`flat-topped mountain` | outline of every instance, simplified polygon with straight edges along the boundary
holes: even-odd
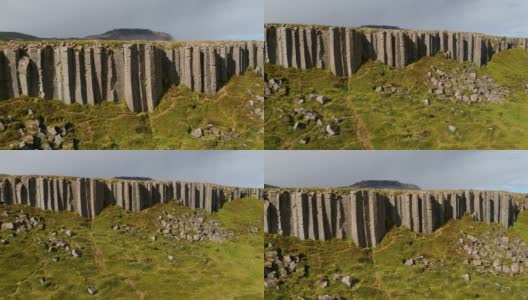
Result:
[[[170,41],[174,40],[170,34],[162,32],[157,32],[147,29],[114,29],[99,35],[91,35],[84,38],[84,39],[88,39],[107,40],[134,40],[157,41]]]
[[[365,189],[369,188],[374,189],[391,189],[412,190],[420,190],[419,186],[412,184],[402,183],[398,181],[384,180],[362,180],[364,181],[357,182],[349,186],[352,188]]]
[[[114,179],[128,180],[145,181],[152,181],[153,179],[149,177],[143,177],[125,176],[116,176],[118,177],[114,177]]]
[[[400,30],[403,28],[397,27],[399,26],[383,25],[362,25],[361,28],[365,28],[382,29],[396,30]]]
[[[12,41],[10,40],[19,41],[32,41],[41,40],[41,39],[35,36],[30,35],[17,32],[0,32],[0,41]]]

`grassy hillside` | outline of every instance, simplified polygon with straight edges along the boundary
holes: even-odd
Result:
[[[59,101],[50,101],[39,99],[22,98],[10,100],[0,101],[0,121],[5,124],[9,114],[16,119],[4,132],[0,132],[0,149],[9,149],[11,144],[18,144],[20,140],[19,128],[28,120],[28,109],[31,109],[35,116],[43,116],[46,124],[62,126],[70,121],[76,129],[73,137],[79,141],[79,149],[252,149],[263,149],[263,135],[260,131],[263,127],[263,123],[259,116],[251,112],[256,108],[262,106],[249,91],[255,95],[262,95],[262,79],[251,71],[242,76],[234,77],[213,97],[195,93],[182,85],[169,89],[154,112],[137,114],[129,111],[124,102],[114,103],[105,102],[97,106],[79,105],[66,105]],[[237,132],[238,138],[220,140],[211,134],[204,139],[195,139],[188,132],[200,127],[205,129],[210,124],[224,132]],[[254,100],[255,106],[250,108],[248,101]]]
[[[0,245],[0,274],[3,279],[0,283],[0,294],[7,299],[76,299],[95,298],[87,293],[87,287],[92,286],[98,289],[97,298],[104,299],[235,299],[253,299],[262,297],[262,246],[263,242],[262,201],[248,198],[226,204],[222,211],[207,217],[219,220],[223,227],[237,232],[235,237],[222,243],[179,241],[167,239],[157,233],[157,219],[165,210],[176,217],[191,210],[170,204],[159,205],[138,213],[129,213],[117,207],[108,208],[92,221],[81,218],[73,213],[59,213],[14,206],[0,208],[12,214],[21,209],[33,216],[43,217],[46,225],[45,230],[33,230],[27,234],[20,233],[13,239],[6,230],[0,232],[1,238],[9,241],[8,245]],[[46,241],[54,230],[58,232],[57,237],[66,239],[69,244],[82,249],[82,257],[74,258],[61,252],[49,253],[40,241]],[[111,227],[117,224],[125,224],[135,229],[130,232],[113,231]],[[76,235],[69,237],[59,232],[61,228],[73,230]],[[259,234],[249,234],[249,226],[259,227]],[[39,283],[39,277],[45,277],[45,285]],[[171,262],[167,255],[172,255],[175,259]],[[156,235],[158,239],[152,242],[151,237]],[[53,261],[54,256],[61,259],[57,262]]]
[[[497,104],[485,103],[471,104],[439,100],[437,96],[428,92],[432,85],[426,79],[432,65],[447,73],[471,64],[449,60],[440,55],[423,59],[402,69],[396,69],[378,62],[369,62],[363,65],[355,75],[348,79],[336,77],[327,70],[305,70],[287,69],[273,65],[266,65],[267,78],[287,78],[289,91],[286,96],[274,95],[267,100],[265,111],[266,123],[265,149],[528,149],[528,119],[522,117],[528,114],[528,95],[524,88],[528,82],[528,52],[520,49],[513,49],[496,54],[488,65],[477,70],[479,78],[485,75],[493,78],[500,87],[509,87],[510,93],[503,103]],[[306,129],[296,131],[280,119],[284,114],[301,107],[311,109],[320,114],[326,122],[336,117],[341,119],[339,135],[324,138],[315,122],[311,122]],[[327,96],[331,101],[324,105],[306,98],[311,93]],[[375,92],[377,86],[392,86],[401,92],[390,94]],[[298,142],[308,137],[311,141],[305,145]],[[297,102],[298,97],[307,101],[303,105]],[[449,130],[449,125],[456,126],[456,132]],[[430,105],[424,105],[424,99],[430,99]]]
[[[526,284],[528,277],[527,273],[515,276],[486,274],[477,273],[475,266],[463,263],[467,257],[460,249],[459,240],[462,231],[479,237],[485,232],[503,230],[497,225],[490,225],[475,222],[468,217],[461,220],[453,220],[430,236],[419,235],[402,227],[392,229],[384,238],[380,246],[371,250],[358,248],[350,241],[337,240],[329,241],[301,241],[297,239],[271,235],[265,235],[265,243],[271,243],[274,249],[280,248],[284,254],[297,255],[305,255],[308,272],[306,276],[292,276],[278,289],[265,289],[265,299],[290,299],[300,296],[306,299],[314,299],[319,295],[339,295],[348,299],[474,299],[478,298],[493,299],[522,299],[527,297]],[[510,237],[522,237],[527,243],[528,221],[528,212],[525,212],[512,229],[505,233]],[[351,288],[332,280],[334,273],[349,274],[359,281]],[[407,259],[423,256],[437,266],[427,268],[417,265],[410,267],[403,264]],[[314,282],[325,277],[331,279],[327,288],[314,287]],[[469,274],[470,279],[467,283],[463,278],[463,274]]]
[[[13,40],[18,41],[37,41],[41,39],[38,37],[26,34],[15,32],[0,32],[0,41],[9,41]]]

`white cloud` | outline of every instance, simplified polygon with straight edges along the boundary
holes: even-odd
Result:
[[[528,8],[528,2],[521,0],[506,0],[502,1],[490,0],[371,0],[291,0],[287,1],[277,0],[265,0],[265,22],[308,23],[349,26],[358,26],[370,24],[394,25],[410,29],[442,29],[456,31],[480,32],[497,35],[528,36],[528,25],[525,15]]]
[[[151,177],[155,179],[206,182],[228,185],[251,187],[259,187],[263,185],[264,170],[263,161],[263,155],[261,151],[70,151],[0,151],[0,174],[27,175],[49,175],[80,176],[104,178],[109,178],[119,176],[132,176]]]
[[[170,33],[176,40],[219,40],[231,38],[236,39],[247,36],[261,36],[263,24],[263,5],[261,0],[99,0],[86,1],[82,0],[23,0],[3,0],[0,12],[0,31],[14,31],[44,37],[83,37],[89,35],[102,33],[115,28],[145,28]]]

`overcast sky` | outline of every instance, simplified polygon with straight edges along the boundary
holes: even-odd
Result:
[[[120,176],[133,176],[148,177],[161,180],[174,180],[204,182],[243,187],[262,187],[264,178],[263,155],[261,151],[0,151],[0,174],[23,175],[55,175],[109,178]]]
[[[472,189],[501,190],[517,192],[528,192],[528,151],[265,151],[265,183],[285,187],[326,187],[347,186],[362,180],[397,180],[404,183],[416,184],[423,189]]]
[[[237,39],[263,39],[263,0],[88,0],[2,0],[0,12],[0,31],[15,31],[42,37],[83,37],[89,35],[98,34],[117,28],[142,28],[170,33],[176,40],[214,40]]]
[[[481,32],[495,35],[518,36],[528,37],[528,20],[526,16],[528,9],[528,1],[523,0],[398,0],[265,0],[265,22],[303,23],[337,25],[343,26],[380,25],[392,25],[410,29],[441,29],[459,31]]]

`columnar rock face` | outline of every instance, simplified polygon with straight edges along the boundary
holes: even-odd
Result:
[[[213,95],[234,75],[241,75],[251,69],[263,74],[264,54],[264,43],[256,41],[222,42],[184,44],[177,46],[159,43],[155,44],[126,44],[119,46],[98,45],[90,46],[46,45],[22,45],[12,44],[0,45],[0,99],[7,99],[22,96],[41,97],[47,99],[58,99],[67,104],[75,103],[92,105],[105,101],[125,101],[130,110],[136,112],[153,111],[166,89],[172,85],[184,84],[194,91]]]
[[[369,60],[377,60],[389,65],[400,68],[425,56],[434,56],[441,52],[451,59],[455,60],[472,62],[479,66],[487,64],[493,54],[510,48],[519,47],[523,49],[528,49],[528,38],[504,38],[475,33],[467,33],[439,31],[382,30],[378,29],[311,26],[307,25],[297,26],[282,24],[267,24],[265,32],[266,52],[266,62],[299,69],[314,68],[330,69],[334,75],[345,77],[350,76],[355,73],[361,64]]]
[[[290,236],[302,239],[324,240],[335,239],[351,239],[358,247],[375,247],[381,240],[387,230],[394,226],[404,226],[417,233],[430,234],[451,219],[460,219],[467,213],[479,221],[489,223],[498,223],[507,228],[514,223],[517,211],[528,208],[528,200],[515,200],[512,193],[466,190],[468,191],[437,191],[379,192],[370,190],[348,191],[329,191],[323,192],[292,190],[272,190],[267,191],[265,197],[265,232]]]
[[[210,212],[218,211],[225,202],[240,199],[246,197],[254,197],[258,199],[263,199],[263,189],[229,187],[204,183],[193,183],[174,181],[140,181],[111,179],[107,180],[88,178],[55,177],[35,176],[5,176],[0,178],[0,203],[7,204],[22,204],[46,210],[63,211],[77,211],[82,217],[93,218],[105,207],[111,205],[116,205],[130,211],[138,211],[156,204],[174,201],[180,205],[196,209],[204,209]]]

